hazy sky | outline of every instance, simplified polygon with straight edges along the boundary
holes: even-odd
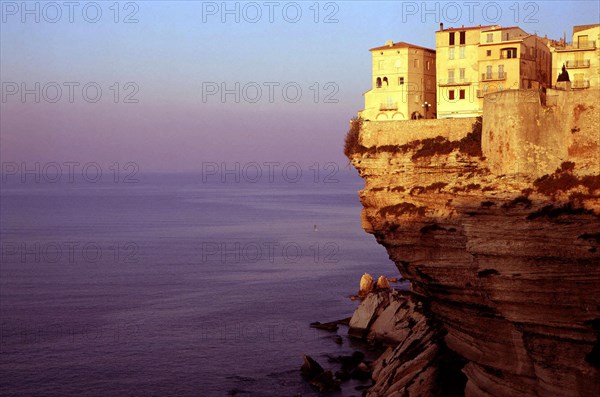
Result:
[[[108,2],[26,2],[2,1],[0,47],[2,88],[0,154],[3,162],[96,162],[104,166],[116,162],[137,162],[141,171],[198,171],[202,162],[295,161],[304,164],[332,161],[345,164],[341,149],[348,122],[363,105],[362,93],[370,88],[370,49],[390,39],[435,47],[435,31],[443,21],[446,27],[497,23],[507,26],[519,25],[526,31],[554,38],[571,35],[572,25],[600,23],[598,1],[486,2],[387,2],[383,1],[297,2],[276,1],[240,2],[163,1]],[[223,88],[229,91],[222,99]]]

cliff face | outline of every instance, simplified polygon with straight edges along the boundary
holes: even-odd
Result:
[[[363,145],[351,155],[352,162],[366,182],[361,194],[363,227],[385,247],[404,278],[410,280],[414,294],[427,305],[429,314],[442,328],[445,345],[463,359],[462,371],[467,377],[464,396],[599,396],[600,391],[600,180],[598,110],[591,106],[574,108],[578,105],[570,101],[566,107],[543,108],[545,113],[558,120],[565,114],[570,121],[563,126],[570,134],[564,150],[570,157],[553,159],[545,167],[561,164],[556,171],[540,177],[540,170],[502,175],[497,171],[506,168],[490,150],[497,150],[497,140],[516,141],[514,137],[499,136],[500,124],[485,125],[485,112],[483,134],[485,152],[481,153],[479,129],[468,135],[470,129],[457,137],[447,120],[440,121],[439,137],[414,141],[415,131],[408,133],[411,139],[395,138],[397,145],[369,145],[368,136],[376,136],[374,129],[385,125],[374,123],[363,127],[358,140]],[[528,153],[507,153],[510,149],[503,145],[501,156],[532,165]],[[395,128],[420,128],[417,121],[395,124]],[[593,120],[573,126],[574,113],[578,120]],[[375,376],[376,385],[383,394],[386,390]],[[533,151],[539,152],[535,142],[529,142]],[[464,129],[464,119],[457,126]]]

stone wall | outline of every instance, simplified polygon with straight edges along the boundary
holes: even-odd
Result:
[[[580,174],[596,174],[600,166],[600,114],[597,107],[600,102],[600,90],[566,91],[548,90],[546,98],[546,106],[542,106],[539,95],[535,92],[523,90],[509,90],[485,97],[482,138],[482,149],[492,172],[497,175],[520,174],[538,177],[553,172],[564,161],[574,161],[577,165],[576,171]]]
[[[456,119],[428,119],[397,121],[365,121],[359,138],[359,142],[362,146],[369,147],[391,145],[402,145],[412,141],[442,136],[450,140],[459,140],[471,132],[473,124],[477,118],[458,118]]]

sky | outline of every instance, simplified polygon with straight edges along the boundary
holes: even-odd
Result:
[[[218,1],[42,2],[0,1],[0,78],[2,85],[0,116],[0,155],[2,163],[25,165],[72,162],[101,164],[136,163],[141,172],[200,172],[203,163],[294,162],[304,165],[332,163],[347,164],[341,150],[349,121],[363,107],[363,93],[370,88],[371,61],[368,49],[385,44],[385,40],[402,41],[435,48],[435,32],[442,21],[445,27],[497,24],[522,27],[525,31],[558,39],[565,34],[569,40],[573,25],[600,23],[600,13],[598,1],[458,1],[454,2],[392,1],[282,1],[226,2]]]

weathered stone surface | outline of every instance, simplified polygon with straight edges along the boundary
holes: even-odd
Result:
[[[427,391],[421,395],[434,395],[428,381],[435,373],[435,366],[427,366],[445,346],[467,361],[462,370],[467,379],[464,391],[465,396],[566,396],[600,396],[600,369],[597,364],[600,309],[600,193],[598,186],[598,108],[589,104],[550,109],[558,121],[562,111],[572,123],[573,138],[566,141],[568,157],[561,160],[575,163],[572,171],[559,172],[541,181],[535,173],[501,175],[491,172],[487,160],[452,147],[448,153],[442,141],[393,149],[371,150],[355,155],[352,162],[367,183],[361,193],[363,227],[385,247],[404,278],[411,281],[412,291],[427,302],[429,320],[439,324],[445,345],[422,342],[436,340],[434,335],[412,329],[395,348],[389,349],[374,367],[373,379],[383,377],[412,395],[417,395],[419,389]],[[370,310],[360,315],[360,329],[365,329],[373,317]],[[407,361],[407,343],[417,346],[419,355]],[[392,324],[387,314],[377,326],[386,329]],[[384,395],[386,389],[380,385],[370,395]],[[538,138],[540,133],[533,125],[526,133]],[[517,156],[527,155],[528,151],[510,151]],[[550,144],[551,138],[537,141],[539,145]],[[496,154],[495,158],[505,158],[505,152]],[[595,124],[581,122],[595,118]],[[494,135],[495,140],[507,138]]]
[[[385,292],[371,293],[362,301],[350,320],[349,327],[349,336],[361,337],[365,336],[369,327],[379,314],[389,303],[389,294],[386,290]]]

